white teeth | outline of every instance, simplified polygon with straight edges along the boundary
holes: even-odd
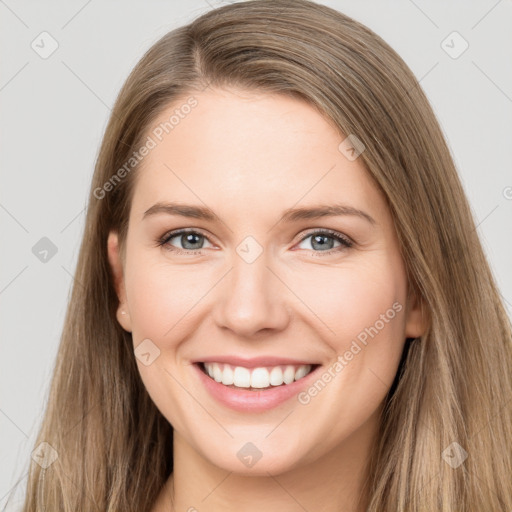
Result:
[[[305,365],[295,366],[291,365],[270,367],[271,368],[261,367],[250,369],[238,366],[234,367],[230,365],[221,363],[204,363],[207,374],[217,382],[221,383],[227,386],[234,385],[235,387],[264,389],[273,386],[287,385],[304,377],[311,372],[312,365]]]
[[[280,367],[273,367],[270,373],[270,384],[274,386],[277,386],[283,384],[283,376],[282,371]]]
[[[238,387],[247,388],[251,386],[251,372],[247,368],[241,367],[235,367],[233,377],[233,384]]]
[[[223,373],[219,365],[215,363],[213,366],[213,377],[215,381],[220,382],[222,381],[222,375]]]
[[[233,370],[229,365],[225,365],[224,368],[222,375],[222,384],[227,385],[232,385],[234,382],[234,374]]]
[[[283,374],[283,379],[285,384],[289,384],[294,381],[295,375],[295,370],[293,366],[286,366],[286,368]]]
[[[264,368],[257,368],[252,371],[251,376],[251,387],[256,388],[264,388],[269,387],[270,382],[269,372]]]
[[[308,372],[306,367],[302,366],[296,370],[294,378],[296,380],[298,380],[304,377]]]

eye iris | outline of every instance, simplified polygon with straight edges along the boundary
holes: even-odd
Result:
[[[315,248],[315,243],[319,243],[320,244],[319,248],[323,250],[327,250],[332,249],[334,241],[332,236],[327,235],[317,234],[312,237],[312,247]],[[322,239],[331,239],[331,243],[321,242],[317,241]]]
[[[186,247],[189,242],[193,245],[194,243],[192,239],[197,238],[201,239],[202,235],[197,234],[193,233],[186,233],[181,236],[181,241],[183,245],[184,249],[191,249],[189,250],[199,249],[200,247],[193,246],[191,247]],[[195,243],[198,244],[197,240]]]

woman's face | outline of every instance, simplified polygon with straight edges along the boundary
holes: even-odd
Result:
[[[358,451],[375,435],[379,410],[395,376],[406,337],[418,337],[423,331],[419,306],[408,301],[405,271],[390,213],[382,196],[367,176],[362,161],[337,132],[311,105],[288,97],[243,91],[210,90],[194,95],[196,105],[186,109],[187,98],[170,106],[152,127],[134,193],[129,222],[125,265],[121,266],[115,232],[109,236],[109,254],[121,302],[117,317],[122,326],[131,332],[141,378],[154,403],[173,426],[175,433],[203,459],[228,471],[258,475],[278,473],[345,450]],[[193,233],[166,236],[169,232],[183,229]],[[202,371],[206,361],[213,378]]]

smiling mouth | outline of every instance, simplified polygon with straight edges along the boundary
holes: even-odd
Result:
[[[268,367],[248,368],[239,366],[235,366],[225,363],[202,363],[198,363],[200,368],[206,375],[220,384],[230,388],[254,391],[262,391],[282,386],[286,386],[303,378],[308,375],[317,368],[320,364],[294,365],[285,365]]]

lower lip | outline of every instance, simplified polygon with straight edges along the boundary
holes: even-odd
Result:
[[[232,409],[245,412],[260,412],[271,409],[283,403],[299,393],[310,384],[310,381],[315,378],[318,371],[321,367],[319,366],[303,378],[290,384],[267,388],[260,391],[252,391],[241,388],[242,389],[231,388],[219,383],[205,374],[201,368],[200,364],[196,363],[192,365],[198,373],[200,379],[211,395],[218,401],[224,405]]]

